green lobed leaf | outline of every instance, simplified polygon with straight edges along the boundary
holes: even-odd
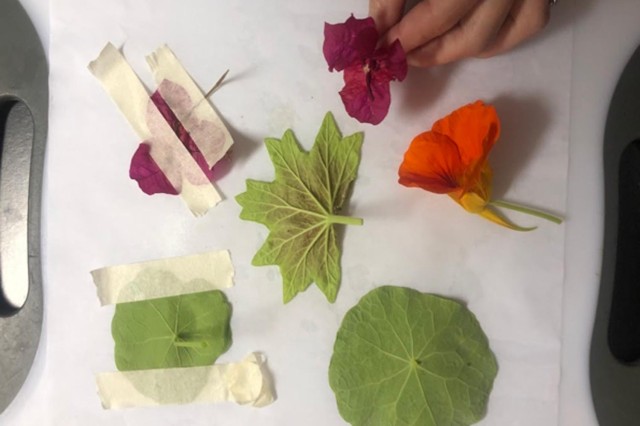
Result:
[[[488,400],[497,371],[497,364],[486,337],[475,317],[468,309],[456,301],[406,288],[385,286],[373,290],[363,297],[345,316],[337,335],[329,369],[329,383],[335,394],[340,413],[345,420],[353,425],[415,425],[426,426],[471,425],[484,417]]]
[[[188,367],[212,365],[218,357],[228,349],[231,343],[230,317],[231,307],[223,293],[218,290],[140,301],[117,304],[112,323],[112,333],[115,343],[115,359],[117,368],[121,371],[163,368]]]
[[[243,208],[240,215],[242,219],[264,224],[270,231],[269,236],[252,261],[254,266],[279,265],[283,278],[283,301],[287,302],[315,282],[331,303],[335,301],[341,278],[340,252],[336,239],[335,224],[361,225],[363,220],[338,215],[345,202],[351,182],[355,179],[359,163],[363,134],[357,133],[343,138],[331,113],[327,112],[311,152],[303,152],[291,130],[287,130],[281,140],[268,138],[265,143],[275,169],[275,182],[264,182],[247,179],[247,190],[235,198]]]

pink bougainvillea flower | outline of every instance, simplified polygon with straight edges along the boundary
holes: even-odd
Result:
[[[541,217],[560,224],[561,219],[539,211],[500,200],[491,200],[492,171],[488,161],[490,151],[500,136],[500,122],[494,107],[486,105],[480,101],[462,107],[436,122],[431,129],[415,137],[405,155],[399,170],[399,183],[408,187],[418,187],[435,193],[448,195],[466,210],[479,215],[491,221],[511,229],[523,231],[536,228],[523,228],[513,224],[501,215],[494,207],[508,208]]]
[[[147,124],[152,134],[156,132],[159,127],[166,124],[155,122],[162,119],[171,127],[175,134],[189,152],[209,181],[217,180],[229,170],[230,157],[229,152],[210,168],[204,156],[193,139],[196,138],[209,141],[209,150],[222,150],[224,143],[224,134],[215,123],[193,117],[187,124],[192,129],[192,133],[189,132],[160,93],[160,88],[166,96],[170,96],[171,103],[177,108],[189,112],[193,107],[191,99],[184,88],[179,85],[168,80],[164,80],[161,84],[159,89],[151,95],[148,108],[156,108],[163,116],[159,118],[157,114],[147,114]],[[130,178],[136,180],[140,188],[148,195],[162,193],[174,195],[178,194],[150,154],[151,146],[147,143],[142,141],[132,158],[129,173]],[[197,183],[198,177],[194,177],[193,183]]]
[[[344,71],[343,77],[345,84],[340,94],[347,113],[361,122],[373,124],[379,124],[387,115],[391,101],[390,84],[392,80],[402,81],[406,77],[408,68],[405,53],[399,41],[394,41],[391,45],[376,48],[379,39],[379,35],[372,18],[357,19],[352,15],[342,24],[331,24],[325,23],[324,32],[325,38],[323,46],[323,52],[330,70]]]

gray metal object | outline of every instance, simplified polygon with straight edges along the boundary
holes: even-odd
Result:
[[[47,127],[48,105],[48,71],[45,54],[35,29],[18,0],[0,0],[0,141],[2,148],[0,158],[0,413],[4,410],[15,397],[25,380],[33,362],[40,338],[43,314],[40,248],[40,221],[42,174]]]
[[[612,99],[606,125],[604,144],[605,198],[605,229],[603,259],[600,290],[591,348],[590,367],[591,386],[595,409],[601,426],[640,426],[640,48],[637,49],[622,75]]]

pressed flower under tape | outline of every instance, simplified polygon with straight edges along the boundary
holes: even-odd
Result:
[[[352,15],[342,24],[331,24],[325,23],[324,32],[325,38],[323,46],[323,53],[331,71],[344,71],[343,77],[345,84],[340,94],[347,113],[361,122],[373,124],[379,124],[387,115],[391,103],[390,84],[392,80],[403,81],[407,74],[407,63],[404,51],[398,39],[388,46],[376,48],[379,37],[373,18],[357,19]]]
[[[193,109],[192,101],[185,89],[181,86],[165,79],[150,97],[149,108],[157,108],[164,120],[168,124],[210,182],[220,177],[217,171],[221,169],[222,161],[210,166],[194,139],[194,135],[201,140],[205,140],[217,150],[224,152],[225,135],[217,124],[207,120],[190,120],[190,132],[180,120],[160,91],[170,96],[171,103],[182,108],[185,112]],[[177,195],[178,193],[168,180],[163,172],[150,155],[151,150],[148,143],[142,142],[132,157],[129,173],[130,178],[136,180],[145,194],[152,195],[158,193]],[[155,121],[159,119],[158,115],[147,114],[147,124],[152,134],[158,125]],[[229,152],[223,158],[228,158]]]
[[[502,201],[491,200],[492,170],[488,161],[490,151],[500,136],[500,122],[495,108],[480,101],[462,107],[436,122],[431,129],[415,137],[405,155],[399,170],[399,183],[408,187],[417,187],[439,194],[447,194],[469,212],[478,214],[491,221],[514,230],[531,230],[536,228],[523,228],[513,224],[494,209],[495,206],[513,209],[559,223],[560,219],[542,212]]]
[[[217,165],[226,154],[233,143],[231,135],[200,89],[167,46],[162,46],[146,58],[158,88],[151,97],[135,72],[115,46],[108,43],[97,58],[89,64],[89,68],[116,104],[142,141],[131,160],[130,177],[138,181],[140,188],[147,194],[161,193],[179,194],[195,216],[202,216],[222,199],[210,182],[218,171]],[[216,171],[212,170],[216,164]]]

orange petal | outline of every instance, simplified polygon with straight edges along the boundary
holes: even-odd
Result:
[[[479,170],[473,171],[471,176],[465,175],[463,186],[458,191],[449,194],[452,198],[468,211],[472,213],[480,213],[490,201],[492,189],[491,187],[492,175],[492,170],[486,161]]]
[[[432,131],[446,135],[457,144],[462,162],[466,167],[474,167],[477,163],[485,161],[491,149],[499,137],[500,131],[500,122],[494,107],[490,105],[486,105],[481,101],[477,101],[462,107],[436,122],[432,127]]]
[[[465,192],[472,192],[478,194],[487,204],[491,198],[492,188],[492,181],[493,173],[489,164],[486,160],[483,164],[478,164],[476,168],[472,170],[467,170],[467,174],[465,176],[463,188]]]
[[[414,138],[405,154],[404,158],[399,170],[399,183],[408,187],[419,187],[434,193],[450,193],[460,188],[465,172],[457,146],[448,136],[428,131],[421,134]]]

